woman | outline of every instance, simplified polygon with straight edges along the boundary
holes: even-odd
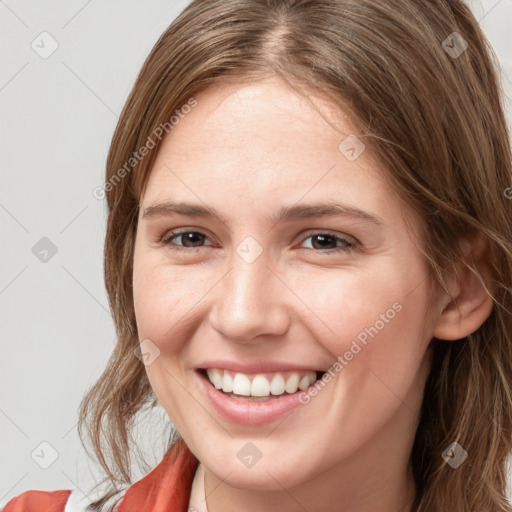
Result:
[[[511,450],[512,406],[512,290],[511,153],[491,50],[471,13],[460,1],[281,0],[194,0],[166,30],[146,61],[124,109],[112,141],[104,190],[109,210],[105,252],[105,279],[119,339],[107,369],[82,402],[80,433],[88,435],[112,488],[88,510],[149,511],[317,511],[506,511],[506,462]],[[161,463],[139,482],[131,482],[129,437],[134,419],[144,406],[160,404],[177,430]],[[70,504],[70,491],[28,492],[9,502],[4,511],[63,510]]]

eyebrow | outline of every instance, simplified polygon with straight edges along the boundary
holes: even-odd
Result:
[[[350,205],[345,205],[332,202],[327,203],[301,204],[284,207],[275,214],[270,216],[270,220],[276,223],[288,220],[305,219],[328,216],[345,217],[350,217],[372,223],[380,228],[384,228],[384,223],[381,218],[369,212]],[[187,202],[178,202],[168,201],[144,208],[142,218],[145,220],[177,214],[195,217],[215,218],[227,225],[227,222],[225,218],[217,212],[214,208]]]

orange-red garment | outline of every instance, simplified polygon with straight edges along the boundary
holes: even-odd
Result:
[[[117,512],[187,512],[193,478],[197,467],[198,461],[181,439],[168,450],[161,462],[146,476],[132,485],[127,489],[121,502],[113,511]],[[32,490],[25,492],[9,501],[2,512],[64,512],[71,490],[47,491],[36,491]]]

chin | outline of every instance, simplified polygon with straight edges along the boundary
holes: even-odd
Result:
[[[285,488],[288,489],[299,485],[310,479],[305,475],[298,475],[293,468],[283,467],[279,462],[266,467],[262,467],[258,469],[255,467],[249,469],[236,467],[225,468],[207,468],[220,480],[231,487],[242,490],[259,491],[281,491]],[[232,471],[226,479],[225,472]],[[218,474],[217,469],[224,472],[222,474]]]
[[[203,455],[198,453],[199,458],[204,466],[220,480],[234,488],[242,490],[265,491],[280,491],[284,488],[292,488],[300,485],[312,479],[314,475],[320,473],[321,469],[312,464],[303,464],[309,458],[299,451],[294,451],[291,457],[286,454],[281,447],[278,452],[269,442],[266,447],[264,440],[257,442],[262,452],[261,458],[251,467],[246,467],[237,456],[241,446],[245,445],[246,441],[232,440],[233,442],[224,445],[218,444],[219,453],[210,449]]]

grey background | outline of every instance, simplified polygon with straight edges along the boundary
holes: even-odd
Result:
[[[106,155],[117,118],[143,61],[161,33],[188,2],[184,0],[118,1],[0,1],[1,105],[0,241],[0,506],[25,490],[75,489],[80,496],[88,492],[96,470],[87,460],[76,433],[77,407],[85,391],[100,375],[115,341],[102,274],[102,250],[106,214],[104,202],[93,197],[92,190],[102,184]],[[512,109],[512,0],[485,0],[469,2],[495,49],[503,69],[503,83],[510,120]],[[148,429],[140,433],[150,463],[157,464],[160,454],[154,429]],[[50,50],[54,39],[59,46],[47,59],[39,55]],[[155,420],[165,422],[165,413],[156,410]],[[52,36],[39,36],[44,30]]]

